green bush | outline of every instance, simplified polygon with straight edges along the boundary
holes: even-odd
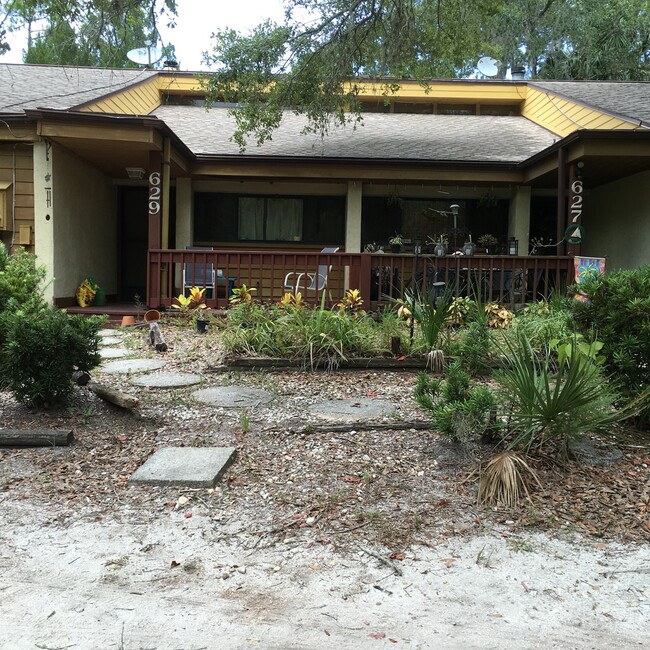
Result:
[[[492,415],[496,408],[496,400],[491,390],[485,385],[472,385],[469,377],[458,362],[449,365],[445,372],[445,380],[432,379],[425,373],[419,373],[414,391],[414,398],[419,405],[430,413],[434,426],[444,436],[455,441],[468,438],[475,435],[481,435],[494,430],[496,424],[493,420]]]
[[[7,308],[0,316],[0,327],[3,332],[4,340],[0,348],[0,386],[10,389],[19,402],[36,407],[47,407],[61,404],[66,402],[72,390],[71,375],[75,369],[89,371],[100,363],[101,359],[98,353],[98,332],[105,319],[101,317],[69,316],[66,312],[47,306],[31,309],[18,306],[13,300],[8,303]]]
[[[6,253],[4,246],[0,246],[0,313],[6,311],[10,300],[14,299],[19,306],[29,302],[37,307],[43,304],[40,286],[45,277],[45,268],[36,266],[36,257],[20,248],[11,256]]]
[[[631,399],[646,394],[650,385],[650,289],[650,264],[639,269],[610,272],[587,278],[579,290],[588,297],[588,302],[573,301],[571,308],[577,327],[584,332],[595,332],[595,337],[604,343],[602,353],[605,357],[605,367],[626,398]],[[650,422],[650,405],[646,405],[638,418],[646,428]]]
[[[609,387],[596,360],[597,352],[594,346],[587,346],[587,350],[577,342],[563,346],[558,355],[547,346],[540,358],[526,338],[521,333],[516,345],[508,342],[502,358],[503,370],[495,376],[503,389],[501,409],[507,417],[509,431],[512,435],[508,449],[518,449],[527,454],[554,445],[566,456],[569,443],[589,432],[608,430],[622,418],[621,414],[615,411],[614,406],[617,396]]]

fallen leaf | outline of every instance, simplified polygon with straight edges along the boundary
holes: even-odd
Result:
[[[359,476],[350,475],[342,477],[342,481],[349,483],[357,483],[361,481],[361,479]]]
[[[179,566],[180,566],[181,563],[175,560],[172,560],[170,566],[170,568],[175,568]]]
[[[385,633],[381,632],[375,632],[369,634],[369,637],[377,640],[382,639],[386,637]]]
[[[391,643],[395,643],[395,644],[399,642],[395,639],[389,637],[388,639]]]
[[[185,518],[190,518],[192,517],[192,513],[190,512],[186,513],[184,515]]]
[[[331,636],[330,632],[326,629],[324,629],[325,634],[329,637],[330,636]]]
[[[404,560],[405,556],[403,552],[397,551],[395,551],[389,556],[391,560]]]

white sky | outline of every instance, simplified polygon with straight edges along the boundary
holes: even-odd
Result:
[[[176,54],[181,70],[198,70],[204,68],[202,64],[202,55],[204,51],[211,49],[211,35],[215,30],[228,27],[241,31],[247,31],[267,18],[281,22],[283,17],[282,0],[177,0],[178,16],[175,29],[167,29],[161,21],[159,28],[164,44],[173,43],[176,49]],[[26,46],[26,34],[15,34],[10,37],[11,51],[0,58],[0,62],[9,63],[22,63],[22,51]]]

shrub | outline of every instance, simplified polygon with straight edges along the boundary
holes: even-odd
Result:
[[[40,286],[45,277],[45,267],[37,267],[35,256],[26,252],[23,248],[19,248],[13,255],[9,256],[0,244],[0,313],[6,311],[10,300],[14,299],[19,306],[29,302],[43,305]]]
[[[617,396],[610,390],[590,348],[585,354],[578,343],[564,347],[563,360],[557,363],[551,349],[547,347],[540,360],[525,337],[520,335],[517,344],[507,343],[507,348],[503,352],[503,371],[496,376],[505,393],[504,412],[509,414],[509,427],[514,436],[509,445],[508,449],[519,449],[527,454],[555,443],[566,457],[569,442],[587,433],[607,429],[620,420],[622,416],[613,409]]]
[[[9,307],[0,316],[0,327],[4,333],[4,341],[0,348],[0,385],[10,389],[19,402],[38,407],[46,407],[66,403],[72,389],[71,375],[75,369],[89,371],[101,362],[98,352],[98,331],[104,321],[103,317],[70,316],[65,312],[49,306],[27,309],[19,307],[15,301],[9,301]]]
[[[598,339],[604,343],[602,352],[605,356],[605,369],[612,374],[625,397],[632,398],[646,394],[650,383],[650,269],[648,265],[638,269],[610,272],[587,278],[580,286],[580,291],[588,297],[588,302],[573,301],[571,308],[577,327],[584,332],[594,330]],[[650,405],[646,405],[639,418],[641,423],[647,427],[650,422]]]
[[[551,302],[540,301],[529,305],[519,312],[515,321],[516,336],[523,335],[531,344],[534,349],[540,350],[550,345],[553,340],[569,340],[573,333],[572,316],[567,302],[562,302],[556,299]]]
[[[429,379],[426,373],[419,373],[414,391],[414,398],[421,407],[430,412],[434,426],[444,436],[456,441],[475,435],[481,435],[494,429],[495,424],[492,420],[492,414],[496,407],[496,401],[492,392],[487,386],[477,385],[472,386],[470,379],[459,363],[455,362],[449,365],[445,373],[445,380]]]

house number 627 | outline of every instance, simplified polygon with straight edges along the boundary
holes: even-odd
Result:
[[[153,215],[159,214],[161,209],[161,176],[159,172],[152,172],[149,176],[149,213]]]

